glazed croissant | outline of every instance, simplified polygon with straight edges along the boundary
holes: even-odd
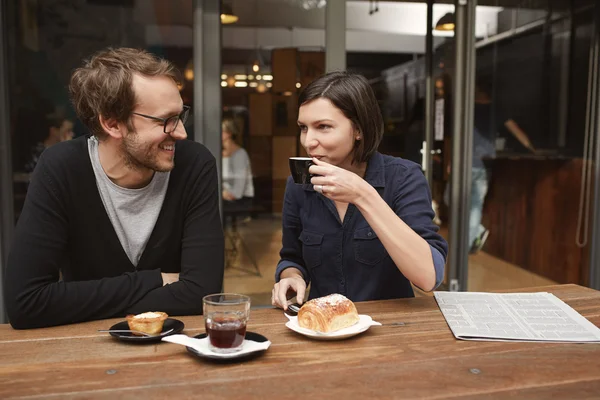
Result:
[[[300,327],[324,333],[336,331],[353,325],[359,321],[359,317],[355,306],[353,302],[344,296],[339,294],[334,294],[314,299],[307,302],[302,306],[298,313],[298,323]]]

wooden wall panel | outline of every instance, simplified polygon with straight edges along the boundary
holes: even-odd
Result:
[[[314,80],[325,73],[325,52],[306,52],[300,51],[298,54],[299,70],[300,73],[299,80],[302,89]]]
[[[290,175],[289,166],[289,158],[296,156],[296,137],[273,137],[272,169],[272,175],[273,179],[285,179]]]
[[[519,158],[493,160],[490,185],[485,204],[483,223],[491,231],[485,246],[485,251],[502,259],[560,283],[573,283],[585,285],[587,281],[589,257],[589,245],[581,248],[576,245],[576,238],[581,177],[582,159],[563,160]]]
[[[289,157],[295,157],[297,152],[296,137],[291,136],[283,137],[274,136],[273,139],[272,166],[272,175],[273,179],[272,184],[273,189],[272,194],[272,210],[275,214],[281,212],[283,204],[283,200],[285,189],[286,180],[290,174],[289,169]]]
[[[297,124],[298,109],[297,102],[297,95],[294,94],[290,96],[278,95],[273,95],[273,135],[280,136],[295,136],[299,131]]]
[[[272,67],[273,81],[272,92],[279,93],[287,91],[296,92],[296,84],[298,81],[297,71],[298,73],[297,49],[293,48],[281,48],[272,51]]]
[[[272,173],[272,138],[264,136],[254,136],[249,138],[249,144],[247,148],[251,163],[253,176],[271,177]]]
[[[254,204],[268,212],[272,210],[272,137],[268,136],[249,136],[248,145],[247,149],[251,164],[254,181],[255,197]]]
[[[272,95],[268,93],[261,94],[257,93],[253,93],[249,95],[249,132],[251,136],[271,136],[273,133],[273,118]]]

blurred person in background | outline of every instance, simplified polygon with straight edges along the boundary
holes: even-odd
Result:
[[[492,82],[485,77],[477,77],[475,91],[472,168],[471,205],[469,221],[469,239],[470,253],[475,254],[482,249],[489,235],[489,230],[482,225],[482,214],[490,176],[489,172],[484,163],[483,159],[496,157],[496,138],[501,130],[506,129],[527,149],[533,153],[536,151],[528,136],[514,120],[505,115],[499,107],[493,109],[492,96]]]
[[[42,129],[44,133],[44,137],[33,146],[31,153],[24,168],[25,172],[32,173],[37,164],[42,153],[48,148],[53,145],[63,141],[70,140],[73,138],[73,122],[63,117],[55,115],[48,115],[43,118],[43,124]]]
[[[238,211],[248,210],[251,208],[254,196],[253,178],[249,156],[245,149],[238,144],[239,132],[238,128],[233,119],[225,118],[222,122],[222,195],[224,202],[224,211],[234,210]]]

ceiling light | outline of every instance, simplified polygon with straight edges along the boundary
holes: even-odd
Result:
[[[258,93],[263,93],[267,91],[267,89],[266,85],[262,82],[260,83],[259,83],[256,89]]]
[[[444,31],[453,31],[455,27],[455,17],[454,13],[448,13],[443,16],[443,17],[439,19],[435,26],[435,30]]]
[[[232,8],[233,7],[229,4],[223,3],[222,5],[220,19],[221,17],[221,23],[224,24],[231,24],[237,22],[240,18],[234,14]]]

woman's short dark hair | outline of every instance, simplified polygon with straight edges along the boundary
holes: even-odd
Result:
[[[327,73],[309,84],[301,93],[299,97],[299,106],[320,98],[328,99],[351,121],[355,130],[359,132],[362,140],[355,141],[353,157],[353,163],[367,162],[377,149],[382,139],[384,128],[382,115],[374,93],[370,85],[364,76],[343,71]]]

